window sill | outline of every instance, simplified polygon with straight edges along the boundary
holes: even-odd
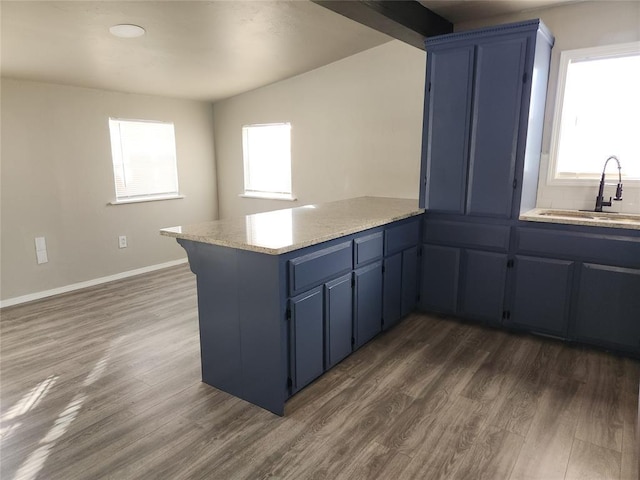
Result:
[[[581,178],[583,179],[571,178],[556,178],[547,180],[546,185],[550,187],[593,187],[597,189],[600,181],[600,177],[589,179]],[[622,178],[623,188],[640,188],[640,179],[626,179]],[[607,174],[605,182],[607,186],[615,186],[618,182],[617,172],[612,172],[611,174]]]
[[[163,195],[161,196],[153,196],[136,198],[116,200],[108,203],[108,205],[121,205],[126,204],[159,201],[167,200],[182,199],[186,197],[183,195]]]
[[[253,193],[248,193],[240,194],[239,197],[248,198],[274,200],[293,201],[297,201],[296,197],[290,194],[265,193],[251,192]]]

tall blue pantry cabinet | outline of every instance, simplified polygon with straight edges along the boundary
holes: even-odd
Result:
[[[420,192],[420,206],[427,210],[423,235],[422,276],[420,306],[422,310],[435,311],[500,324],[505,313],[504,305],[507,271],[511,264],[509,258],[511,220],[535,206],[544,109],[551,49],[555,40],[540,20],[522,22],[435,37],[426,40],[427,65]],[[537,173],[524,176],[525,171]]]

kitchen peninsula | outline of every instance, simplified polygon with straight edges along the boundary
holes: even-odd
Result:
[[[284,414],[285,400],[382,331],[394,325],[416,307],[418,287],[418,248],[420,241],[422,212],[416,200],[373,197],[361,197],[352,199],[262,213],[189,226],[161,229],[161,235],[175,237],[187,252],[191,269],[197,277],[202,376],[204,382],[280,415]]]

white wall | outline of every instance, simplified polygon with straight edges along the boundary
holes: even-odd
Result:
[[[159,235],[159,228],[216,219],[217,201],[211,104],[152,96],[125,94],[89,89],[6,79],[1,80],[1,247],[0,298],[6,300],[184,258],[186,253],[174,240]],[[108,122],[110,116],[124,118],[147,119],[175,122],[180,191],[185,199],[112,206],[107,203],[115,199]],[[35,236],[45,236],[48,248],[49,263],[37,265],[34,247]],[[118,249],[118,235],[127,235],[129,246],[125,249]]]
[[[555,186],[547,185],[547,172],[556,95],[560,53],[565,50],[636,41],[640,40],[640,1],[597,1],[572,4],[558,7],[487,19],[456,24],[455,31],[462,31],[489,25],[519,21],[534,18],[541,18],[554,35],[556,40],[552,52],[551,68],[545,115],[541,165],[538,192],[538,207],[547,208],[593,209],[599,181],[594,181],[592,186]],[[622,202],[613,202],[613,206],[606,210],[640,213],[640,186],[625,185],[624,198]],[[617,171],[614,167],[610,171],[613,179]],[[640,159],[629,159],[626,161],[640,161]],[[614,195],[614,189],[609,194]]]
[[[393,41],[293,78],[214,104],[214,123],[216,157],[219,180],[219,206],[221,218],[313,203],[367,195],[409,198],[418,198],[418,191],[426,52],[397,41]],[[293,202],[239,198],[243,190],[242,126],[246,124],[292,122],[292,151],[293,191],[299,201]]]

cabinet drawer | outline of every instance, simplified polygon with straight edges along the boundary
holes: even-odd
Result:
[[[356,238],[354,242],[354,265],[357,266],[363,265],[382,256],[383,250],[383,232],[377,232],[360,238]]]
[[[448,246],[455,246],[471,248],[484,248],[496,251],[506,252],[509,248],[510,234],[510,227],[506,225],[494,225],[478,223],[472,223],[460,221],[436,220],[426,219],[424,231],[424,241],[430,243]]]
[[[418,245],[419,241],[420,227],[420,223],[419,219],[414,221],[390,228],[385,231],[385,255],[389,255],[413,246]]]
[[[352,247],[351,240],[331,247],[322,249],[294,259],[289,261],[289,291],[291,295],[297,294],[335,277],[352,269]]]

